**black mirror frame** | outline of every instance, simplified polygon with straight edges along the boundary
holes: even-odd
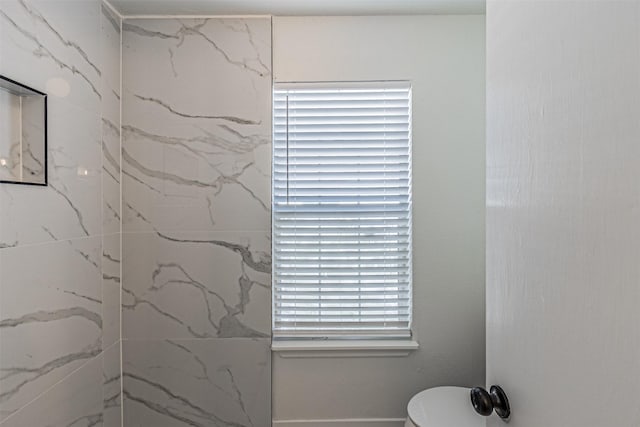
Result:
[[[48,155],[49,157],[48,148],[48,109],[47,94],[43,92],[30,87],[0,74],[0,89],[3,81],[18,86],[43,97],[44,105],[44,178],[44,182],[31,182],[7,180],[0,180],[0,184],[8,183],[9,184],[15,184],[37,186],[48,186]]]

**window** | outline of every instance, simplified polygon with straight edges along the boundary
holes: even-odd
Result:
[[[411,90],[409,82],[279,84],[274,87],[273,107],[273,338],[355,338],[410,337],[411,305]]]

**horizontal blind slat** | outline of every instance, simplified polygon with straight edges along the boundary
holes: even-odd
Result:
[[[408,259],[408,251],[399,249],[393,250],[373,248],[369,249],[366,248],[358,251],[341,251],[311,250],[300,250],[290,251],[278,249],[274,251],[275,260],[284,259],[320,259],[328,261],[333,260],[351,259],[356,258],[360,260],[390,258],[399,257]]]

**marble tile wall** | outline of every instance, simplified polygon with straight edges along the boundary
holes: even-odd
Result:
[[[121,40],[122,19],[103,3],[101,8],[102,97],[101,133],[102,163],[101,177],[102,183],[102,272],[103,370],[102,378],[103,382],[103,427],[122,427],[121,303],[121,235],[121,206],[122,202],[121,179]]]
[[[40,187],[0,184],[0,427],[121,426],[120,293],[121,200],[120,185],[120,18],[98,0],[0,0],[0,73],[48,93],[49,187]]]
[[[270,230],[271,90],[271,21],[265,18],[217,19],[126,19],[123,23],[122,165],[123,287],[122,301],[123,335],[124,425],[128,427],[229,426],[270,426],[270,311],[271,253]]]

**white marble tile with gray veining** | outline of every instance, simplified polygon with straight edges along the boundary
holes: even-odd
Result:
[[[2,0],[0,4],[0,28],[2,28],[2,59],[0,65],[3,73],[31,86],[42,88],[52,96],[62,98],[74,104],[96,112],[100,112],[101,83],[100,32],[95,30],[100,26],[100,0],[79,1],[75,0]]]
[[[158,232],[154,233],[124,233],[123,238],[123,275],[126,279],[123,284],[123,339],[133,339],[256,337],[270,337],[271,258],[270,253],[271,245],[268,232]]]
[[[120,128],[115,124],[103,118],[102,131],[103,156],[102,169],[102,207],[103,229],[103,233],[116,233],[120,231],[121,224],[120,159]]]
[[[121,342],[117,342],[105,350],[102,356],[103,360],[103,391],[102,395],[103,399],[103,422],[102,427],[122,427],[121,422],[122,398],[121,351]]]
[[[270,339],[233,339],[142,341],[127,341],[123,342],[124,410],[125,425],[129,427],[212,427],[266,427],[271,425],[270,406]]]
[[[101,355],[91,359],[70,375],[6,420],[0,423],[2,427],[96,427],[108,426],[103,424],[103,401],[101,376],[103,371]],[[113,424],[107,427],[116,427]]]
[[[123,199],[123,227],[124,231],[177,230],[183,231],[266,230],[270,228],[271,87],[270,40],[270,21],[266,19],[165,19],[161,20],[127,20],[123,25]],[[149,222],[142,221],[138,213],[142,214]]]
[[[48,93],[49,188],[29,188],[13,185],[0,185],[0,248],[48,241],[54,239],[66,239],[100,234],[102,217],[101,186],[102,153],[101,132],[101,59],[99,38],[100,2],[92,0],[84,2],[72,1],[46,1],[2,0],[0,7],[0,73],[30,86]]]
[[[0,186],[0,248],[62,239],[92,236],[101,234],[101,176],[100,119],[95,113],[78,108],[70,104],[51,101],[49,113],[49,187],[29,187],[18,185],[4,184]]]
[[[101,24],[102,72],[102,156],[103,226],[103,233],[107,234],[120,232],[121,221],[120,164],[120,70],[121,66],[120,55],[120,40],[121,26],[120,18],[113,13],[109,7],[102,5]]]
[[[102,237],[102,294],[103,348],[109,347],[121,338],[121,275],[120,271],[121,265],[121,236],[118,232],[117,234],[106,235]]]
[[[102,310],[101,291],[102,265],[101,237],[90,237],[0,250],[0,265],[2,269],[0,280],[0,420],[18,410],[49,388],[102,351]]]

